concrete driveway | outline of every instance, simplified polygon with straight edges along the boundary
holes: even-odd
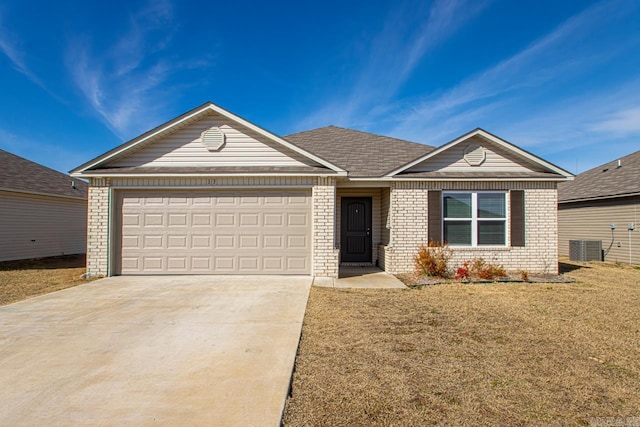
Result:
[[[207,425],[278,426],[286,397],[312,278],[308,277],[272,276],[266,277],[175,276],[171,277],[113,277],[31,299],[0,308],[0,425]]]

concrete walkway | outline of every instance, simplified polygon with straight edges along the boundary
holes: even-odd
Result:
[[[313,285],[323,287],[348,288],[369,288],[374,289],[407,288],[404,284],[393,275],[385,272],[379,268],[375,267],[340,267],[339,275],[338,279],[318,277],[314,279]]]
[[[105,279],[6,306],[0,308],[0,426],[129,425],[278,426],[284,407],[312,277],[263,277],[179,276],[175,277],[118,277]]]

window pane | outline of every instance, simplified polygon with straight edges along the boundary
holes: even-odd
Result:
[[[444,221],[444,239],[448,244],[453,245],[471,245],[471,221]]]
[[[478,218],[505,218],[505,194],[501,193],[478,193],[477,197],[478,209]]]
[[[444,218],[471,218],[471,194],[469,193],[464,194],[452,193],[444,194]]]
[[[505,221],[478,221],[478,245],[505,245]]]

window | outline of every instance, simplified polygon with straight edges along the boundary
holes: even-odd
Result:
[[[506,192],[443,192],[443,234],[444,240],[453,246],[506,246]]]

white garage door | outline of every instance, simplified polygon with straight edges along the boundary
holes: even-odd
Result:
[[[121,215],[119,241],[120,263],[115,270],[122,274],[310,274],[311,258],[311,199],[309,191],[268,191],[166,192],[146,191],[121,193],[118,197]]]

